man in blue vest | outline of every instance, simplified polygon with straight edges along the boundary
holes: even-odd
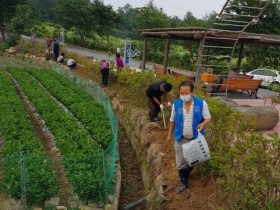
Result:
[[[172,134],[174,130],[174,145],[176,156],[176,163],[179,173],[179,177],[181,182],[181,186],[177,190],[178,194],[184,191],[188,188],[188,181],[189,175],[193,168],[188,166],[183,156],[183,152],[182,145],[197,138],[199,130],[202,134],[206,133],[204,131],[205,126],[210,122],[211,118],[207,103],[203,100],[197,97],[193,96],[194,83],[188,81],[183,81],[179,86],[180,98],[175,100],[173,105],[171,114],[168,134],[167,138],[167,142],[169,145],[172,138]]]
[[[169,102],[168,93],[172,90],[172,86],[171,84],[164,81],[157,81],[149,86],[146,91],[146,94],[148,98],[148,105],[150,109],[149,116],[151,122],[154,122],[159,120],[158,115],[161,109],[162,110],[164,108],[163,104],[161,102],[161,96],[165,94],[165,97],[167,104],[168,107],[171,107],[171,103]]]

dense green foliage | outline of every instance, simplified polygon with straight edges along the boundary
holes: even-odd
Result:
[[[79,124],[76,118],[64,110],[39,83],[39,82],[24,70],[15,68],[9,68],[8,71],[15,77],[22,89],[44,121],[49,130],[53,134],[55,143],[60,152],[63,157],[63,163],[67,177],[72,185],[75,192],[81,200],[88,201],[97,201],[104,200],[105,192],[99,189],[104,189],[105,178],[104,177],[103,154],[101,150],[101,146],[96,139],[101,136],[100,126],[99,122],[93,125],[92,117],[95,116],[100,122],[104,122],[102,118],[102,113],[100,105],[92,109],[93,103],[89,104],[83,100],[90,98],[80,89],[75,90],[71,84],[61,78],[61,84],[55,82],[60,77],[49,74],[45,74],[46,78],[46,87],[51,88],[47,85],[50,77],[54,80],[53,86],[57,89],[51,91],[59,92],[58,97],[70,107],[71,101],[74,105],[73,112],[79,119],[88,124],[82,125]],[[107,126],[107,130],[103,130],[102,140],[112,137],[111,130]],[[89,130],[94,126],[93,134],[94,140],[89,134]],[[72,96],[70,92],[64,92],[68,89],[73,91]],[[107,145],[110,143],[108,139],[107,142],[102,143]],[[73,103],[75,97],[78,103]],[[35,74],[34,70],[27,70]],[[60,95],[63,91],[66,95]],[[81,117],[87,118],[82,120]],[[62,91],[58,91],[61,87]]]
[[[275,134],[268,138],[251,130],[255,118],[246,118],[245,115],[232,109],[215,98],[209,98],[198,85],[195,88],[195,95],[205,98],[207,100],[211,115],[212,121],[207,127],[206,137],[210,148],[212,160],[198,167],[207,183],[211,178],[217,186],[222,186],[223,193],[226,198],[224,209],[267,209],[272,210],[280,208],[279,203],[280,171],[279,154],[280,156],[280,141],[279,136]],[[143,100],[145,97],[145,91],[149,84],[160,79],[170,82],[173,86],[172,95],[172,99],[178,98],[178,87],[183,78],[180,80],[171,75],[165,75],[157,77],[150,72],[136,72],[129,69],[125,69],[117,72],[112,72],[110,85],[112,89],[122,93],[122,97],[127,98],[127,106],[147,108],[147,101]],[[166,112],[166,119],[170,113]]]
[[[31,7],[32,7],[34,15],[35,16],[37,20],[42,21],[54,21],[55,23],[56,17],[55,12],[54,8],[55,10],[56,1],[54,0],[43,0],[45,1],[39,0],[27,0]]]
[[[5,73],[1,69],[0,74],[0,107],[1,111],[0,124],[0,132],[3,143],[1,150],[4,160],[3,172],[4,178],[0,181],[4,188],[13,198],[20,199],[22,195],[21,184],[23,187],[25,183],[21,183],[20,162],[24,159],[25,163],[25,173],[21,175],[25,176],[26,181],[25,185],[28,186],[26,191],[27,195],[27,201],[36,204],[41,204],[47,199],[54,196],[58,193],[58,188],[56,183],[54,174],[52,170],[50,161],[44,154],[43,148],[34,130],[30,119],[17,93],[14,85]],[[24,157],[20,157],[20,151],[24,152]]]
[[[23,31],[30,36],[33,31],[40,37],[59,37],[60,30],[66,30],[66,42],[88,47],[97,50],[107,51],[110,54],[114,54],[116,47],[124,48],[124,39],[129,37],[133,39],[132,48],[142,50],[142,42],[138,29],[151,28],[190,27],[208,27],[208,22],[217,15],[213,12],[201,19],[195,18],[190,11],[186,11],[185,17],[181,18],[174,16],[170,17],[165,14],[164,10],[156,6],[152,0],[147,3],[144,7],[138,8],[134,8],[128,3],[114,11],[111,5],[106,5],[102,1],[98,0],[91,1],[87,0],[73,0],[69,1],[63,0],[56,1],[52,0],[47,0],[43,2],[36,0],[19,1],[6,1],[11,7],[1,7],[0,24],[0,29],[3,35],[5,31],[9,32],[16,31]],[[261,46],[245,45],[244,54],[244,58],[241,69],[247,71],[260,67],[266,67],[278,70],[280,61],[280,53],[278,48]],[[181,40],[172,40],[170,53],[169,66],[192,70],[196,70],[197,54],[199,43],[188,42]],[[279,0],[274,0],[260,19],[257,25],[249,27],[248,31],[252,32],[279,35],[280,5]],[[164,41],[152,39],[148,43],[147,60],[162,64],[163,60]],[[234,0],[233,3],[237,5],[250,6],[254,7],[256,3],[255,0]],[[15,45],[20,36],[10,34],[6,47]],[[244,8],[235,8],[233,12],[240,14],[250,14],[251,10]],[[217,60],[213,63],[220,65],[224,65],[222,61]],[[32,9],[33,18],[30,18],[30,6]],[[238,51],[235,51],[234,58],[238,58]],[[234,71],[236,68],[236,62],[232,67]],[[26,3],[30,5],[28,9]],[[32,23],[36,23],[31,27]]]
[[[46,87],[48,91],[66,106],[74,115],[76,117],[81,121],[95,141],[102,146],[103,149],[106,149],[110,144],[113,137],[110,126],[108,117],[105,112],[101,104],[99,104],[82,89],[79,89],[67,79],[62,77],[56,73],[52,71],[45,69],[33,69],[29,68],[25,69],[34,76]]]
[[[280,178],[280,165],[278,159],[280,152],[280,140],[277,133],[268,138],[254,132],[245,132],[250,126],[254,119],[250,119],[246,120],[243,115],[231,109],[227,106],[214,99],[209,101],[209,107],[212,118],[212,123],[208,126],[207,135],[208,142],[210,146],[212,159],[201,169],[207,171],[207,173],[217,178],[217,183],[223,186],[229,197],[226,205],[228,209],[277,209],[280,207],[279,202],[279,194]]]

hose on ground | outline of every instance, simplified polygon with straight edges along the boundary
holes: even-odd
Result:
[[[143,198],[139,200],[124,207],[124,210],[129,210],[138,206],[144,203],[145,201],[146,203],[146,197]]]

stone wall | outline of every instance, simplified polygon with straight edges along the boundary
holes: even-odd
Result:
[[[118,95],[112,98],[112,106],[121,124],[125,129],[128,137],[130,141],[138,159],[142,175],[142,179],[144,184],[145,190],[147,193],[147,208],[151,209],[150,202],[154,201],[154,199],[157,195],[162,194],[165,185],[162,177],[162,165],[163,159],[165,155],[161,149],[161,144],[157,143],[155,136],[152,131],[155,129],[161,129],[161,127],[156,123],[148,121],[148,112],[143,110],[135,109],[128,109],[125,107],[125,103],[118,99]]]
[[[237,103],[230,99],[225,97],[219,97],[219,100],[229,106],[233,109],[245,114],[245,117],[249,119],[252,116],[255,120],[253,127],[256,131],[264,131],[273,129],[277,124],[279,121],[279,115],[278,111],[275,107],[271,106],[260,106],[256,107],[250,106],[239,106]]]

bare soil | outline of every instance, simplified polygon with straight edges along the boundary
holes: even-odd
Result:
[[[203,175],[200,171],[199,166],[194,168],[190,175],[189,180],[189,189],[180,194],[177,193],[176,190],[180,185],[180,183],[175,161],[175,153],[173,143],[168,145],[165,141],[167,136],[167,130],[154,130],[152,135],[156,136],[155,141],[162,145],[162,152],[166,154],[163,163],[163,175],[165,178],[167,187],[164,191],[164,201],[158,205],[157,209],[167,210],[188,209],[195,209],[199,210],[212,209],[218,209],[225,204],[225,197],[219,189],[212,180],[210,175]],[[158,123],[162,125],[163,128],[163,123],[162,121]]]
[[[145,197],[145,192],[144,185],[142,179],[141,173],[136,155],[133,150],[131,143],[126,134],[125,129],[121,126],[119,126],[119,132],[118,137],[119,147],[120,159],[122,179],[121,186],[121,191],[119,203],[119,208],[120,210],[124,207],[144,197]],[[141,210],[145,209],[145,203],[133,209],[137,210]]]

